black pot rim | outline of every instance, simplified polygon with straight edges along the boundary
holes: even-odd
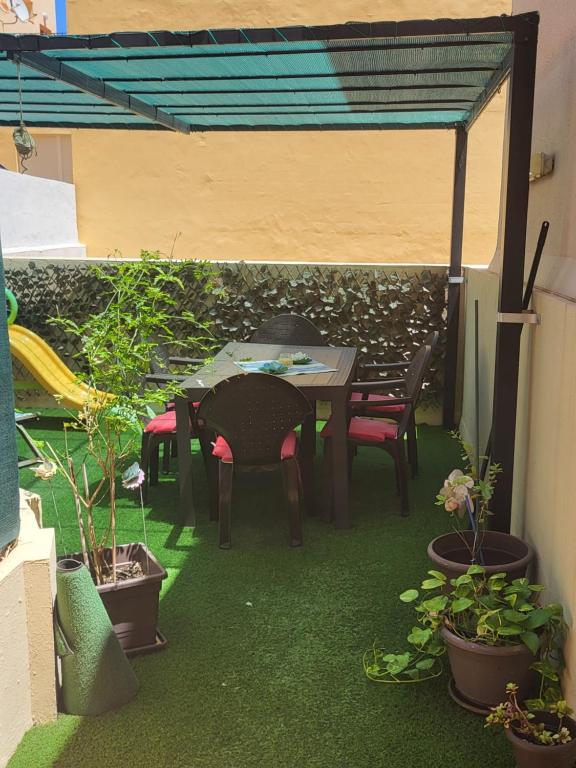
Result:
[[[57,561],[57,570],[62,573],[71,573],[76,571],[84,567],[84,563],[80,560],[71,556],[67,556]]]
[[[500,646],[485,645],[461,638],[453,632],[447,627],[441,627],[441,634],[444,640],[447,644],[469,653],[491,656],[505,656],[528,655],[534,656],[528,647],[522,642],[514,645]]]
[[[161,581],[167,578],[167,571],[159,562],[149,548],[141,542],[135,542],[128,544],[118,544],[116,548],[117,552],[128,548],[141,548],[144,553],[151,564],[157,569],[156,573],[148,574],[115,583],[96,584],[96,589],[100,592],[116,591],[126,589],[140,585]],[[72,553],[74,554],[64,556],[57,561],[57,567],[60,562],[70,561],[76,561],[83,565],[82,560],[82,553]],[[62,568],[62,572],[71,572],[71,568]],[[111,551],[111,547],[107,547],[106,550]]]
[[[517,745],[521,748],[529,749],[529,751],[535,751],[539,752],[543,755],[552,749],[557,750],[564,748],[564,751],[568,751],[571,749],[576,749],[576,720],[568,716],[564,716],[564,722],[568,724],[572,736],[572,740],[566,744],[546,745],[537,744],[524,737],[516,732],[513,727],[504,730],[508,739],[513,745]],[[539,712],[534,712],[537,722]]]
[[[522,567],[527,567],[534,557],[534,551],[531,545],[527,542],[519,537],[507,533],[492,531],[486,531],[484,534],[484,546],[490,548],[489,541],[496,538],[500,540],[513,540],[520,543],[527,550],[523,556],[501,564],[484,566],[487,573],[499,572],[502,568],[509,568],[513,565],[515,569]],[[446,533],[434,538],[428,545],[427,553],[429,558],[443,567],[448,568],[461,567],[468,568],[467,564],[447,559],[437,551],[436,547],[439,542],[449,539],[457,542],[461,540],[461,537],[468,538],[472,537],[472,531],[467,530],[460,533],[452,532]]]

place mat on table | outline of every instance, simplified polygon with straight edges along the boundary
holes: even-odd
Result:
[[[284,373],[275,375],[285,376],[289,376],[305,374],[317,374],[337,371],[337,369],[328,366],[318,361],[313,360],[305,365],[298,365],[294,364],[288,367]],[[234,361],[237,366],[247,373],[262,373],[261,367],[267,363],[278,362],[277,360],[259,360],[257,361]]]

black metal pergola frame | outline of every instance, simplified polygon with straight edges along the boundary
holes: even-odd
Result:
[[[0,51],[13,61],[61,83],[107,102],[111,107],[147,119],[150,123],[131,125],[110,122],[106,125],[85,127],[109,127],[170,129],[188,133],[192,130],[305,130],[433,129],[448,128],[455,130],[455,154],[447,317],[447,341],[443,419],[445,426],[453,426],[456,400],[462,271],[462,257],[468,132],[507,75],[510,89],[508,104],[508,134],[505,149],[505,177],[503,189],[503,233],[494,384],[492,460],[500,464],[503,470],[494,492],[492,527],[507,532],[510,527],[513,477],[522,302],[528,202],[528,190],[537,43],[539,15],[535,12],[512,16],[491,17],[482,19],[449,19],[346,24],[311,27],[286,27],[281,29],[211,30],[196,32],[126,32],[103,35],[75,36],[0,35]],[[380,49],[422,48],[435,45],[433,37],[452,35],[467,36],[473,33],[510,33],[512,37],[511,55],[505,63],[505,69],[494,73],[465,123],[417,123],[410,125],[269,125],[192,127],[179,117],[115,87],[112,77],[105,81],[80,73],[66,63],[74,60],[73,51],[103,49],[187,46],[201,46],[258,43],[343,41],[338,50],[359,50],[359,40],[373,40],[369,49],[374,49],[374,38],[393,38],[393,42],[382,43]],[[65,50],[71,53],[60,60],[45,54],[51,51]],[[64,126],[56,120],[35,123],[35,127]],[[18,124],[10,117],[0,120],[0,125]],[[158,77],[169,93],[170,78]],[[402,40],[429,36],[430,42]],[[457,45],[475,45],[472,37],[466,42],[458,41]],[[404,102],[417,111],[417,100]],[[460,72],[473,71],[473,67],[463,67]],[[449,110],[449,103],[440,109]]]

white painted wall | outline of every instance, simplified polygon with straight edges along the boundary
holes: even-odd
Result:
[[[28,258],[46,257],[51,258],[84,258],[86,249],[78,240],[75,191],[74,185],[63,182],[20,174],[5,170],[0,170],[0,238],[4,256],[18,256]]]

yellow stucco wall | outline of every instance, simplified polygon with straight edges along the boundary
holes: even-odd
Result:
[[[146,132],[74,131],[73,136],[74,180],[77,186],[80,240],[87,244],[89,256],[103,256],[117,248],[125,255],[135,255],[141,247],[169,251],[178,232],[177,256],[253,260],[446,262],[448,257],[454,136],[452,131],[415,132],[257,133],[212,133],[187,136]],[[333,23],[352,19],[373,20],[501,14],[510,10],[506,0],[334,0],[330,2],[263,0],[167,0],[161,4],[144,0],[68,0],[69,32],[90,33],[126,29],[191,28]],[[494,101],[471,132],[464,258],[471,263],[488,263],[496,242],[504,99],[503,94]],[[0,139],[0,163],[11,152]]]

